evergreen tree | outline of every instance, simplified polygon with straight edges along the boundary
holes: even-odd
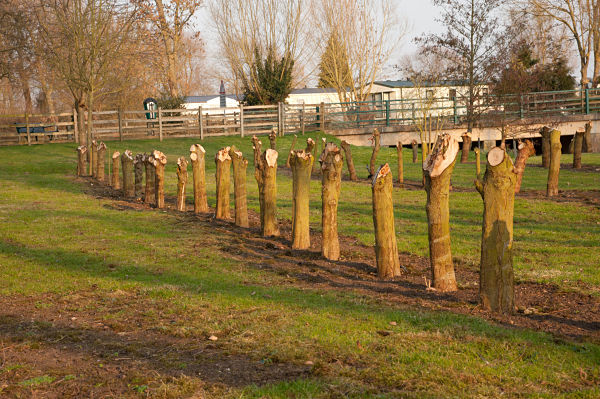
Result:
[[[294,62],[290,55],[285,55],[281,57],[277,56],[273,47],[269,47],[265,58],[259,48],[255,48],[253,65],[250,65],[248,73],[242,77],[242,87],[245,98],[245,102],[249,105],[267,105],[285,101],[292,89],[292,74]]]

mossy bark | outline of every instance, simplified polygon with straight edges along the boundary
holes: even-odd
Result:
[[[122,176],[122,185],[123,195],[126,197],[133,197],[135,193],[134,186],[133,154],[130,150],[126,150],[121,156]]]
[[[547,197],[558,195],[558,185],[560,168],[561,150],[562,147],[560,141],[560,137],[561,133],[557,130],[552,130],[550,134],[550,160],[548,172],[547,193]]]
[[[164,176],[165,166],[167,162],[167,158],[161,151],[155,150],[152,154],[153,160],[155,179],[155,204],[156,208],[161,209],[165,207],[164,192]]]
[[[523,176],[527,161],[530,156],[535,155],[535,151],[533,143],[529,139],[519,143],[518,148],[518,153],[515,162],[514,171],[516,174],[517,179],[515,185],[515,193],[521,192],[520,191]]]
[[[292,212],[292,249],[306,249],[310,247],[309,214],[309,202],[310,184],[312,169],[314,158],[311,153],[307,153],[303,150],[293,152],[290,160],[290,164],[292,169],[293,181]]]
[[[540,135],[542,136],[542,165],[544,168],[548,168],[550,163],[550,137],[551,129],[547,127],[543,127],[540,131]]]
[[[585,132],[576,132],[574,137],[573,160],[573,169],[582,169],[582,162],[581,160],[582,156],[583,144]]]
[[[234,179],[234,192],[235,214],[235,225],[242,227],[249,227],[247,207],[247,198],[246,181],[248,161],[238,149],[234,146],[230,149],[229,154],[232,159]]]
[[[393,201],[393,188],[392,175],[388,163],[379,168],[372,181],[372,192],[373,216],[375,235],[375,248],[377,269],[378,277],[384,279],[391,278],[401,275],[400,268],[394,222]]]
[[[412,150],[412,163],[417,163],[418,157],[418,144],[416,140],[414,140],[411,142]]]
[[[82,145],[77,148],[78,159],[77,170],[77,175],[80,176],[85,176],[87,173],[86,167],[87,165],[87,147]]]
[[[144,203],[149,204],[155,204],[155,174],[154,159],[152,155],[144,155],[145,177]]]
[[[216,179],[216,201],[215,218],[225,220],[230,219],[230,192],[231,158],[229,154],[230,147],[225,147],[218,151],[215,157],[216,169],[215,177]]]
[[[472,141],[471,136],[467,133],[465,133],[461,136],[463,141],[462,140],[461,158],[460,163],[464,163],[468,162],[469,154],[471,147]]]
[[[428,222],[428,230],[430,261],[432,273],[432,287],[439,291],[446,292],[457,290],[457,285],[451,251],[451,244],[449,220],[449,203],[450,181],[459,149],[458,141],[447,134],[441,134],[437,139],[431,154],[423,168],[425,179],[425,188],[427,195],[426,211]]]
[[[111,186],[116,190],[120,190],[121,186],[120,181],[120,174],[119,170],[120,158],[120,153],[117,151],[115,151],[112,156],[112,167]]]
[[[369,167],[369,178],[373,177],[376,171],[376,161],[378,153],[380,150],[380,133],[378,129],[374,129],[371,140],[372,140],[373,144],[373,148],[370,160]]]
[[[134,194],[137,199],[142,198],[143,192],[144,162],[145,158],[144,154],[139,153],[135,155],[134,162]]]
[[[349,174],[350,179],[353,181],[357,181],[358,179],[355,168],[351,152],[351,149],[349,143],[344,140],[341,141],[341,146],[345,154],[347,166]]]
[[[483,199],[484,204],[482,234],[480,273],[480,300],[484,309],[503,314],[511,314],[514,310],[514,281],[512,252],[513,240],[513,229],[514,197],[516,178],[512,161],[506,152],[499,147],[495,147],[488,154],[488,160],[485,174],[482,180],[476,180],[476,187]]]
[[[207,212],[209,211],[207,199],[205,169],[205,149],[199,144],[193,144],[190,148],[190,157],[192,165],[193,179],[194,203],[194,213]]]
[[[177,163],[177,179],[178,177],[177,194],[176,207],[178,211],[186,211],[186,188],[188,176],[187,168],[188,164],[185,157],[179,157]]]
[[[340,249],[338,233],[337,212],[338,205],[341,186],[341,179],[343,164],[343,158],[340,149],[333,143],[328,143],[319,160],[321,163],[322,179],[322,255],[327,259],[334,261],[339,260],[340,256]]]
[[[398,181],[399,185],[402,189],[403,186],[404,180],[403,155],[403,149],[402,142],[398,141],[396,146],[397,150],[398,164],[397,163],[398,171]]]

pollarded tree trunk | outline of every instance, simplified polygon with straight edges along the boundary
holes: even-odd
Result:
[[[261,170],[262,192],[258,195],[262,197],[261,203],[263,207],[261,210],[261,226],[263,236],[279,236],[280,233],[277,221],[277,209],[276,205],[277,191],[276,179],[277,167],[277,160],[278,154],[276,150],[268,149],[262,153],[260,162]]]
[[[293,179],[292,214],[292,249],[306,249],[310,247],[309,214],[309,202],[310,184],[312,168],[314,161],[313,155],[302,150],[298,150],[293,153],[291,157],[290,164],[292,169]]]
[[[412,163],[417,163],[418,157],[418,144],[416,140],[414,140],[411,142],[412,148]]]
[[[152,154],[154,168],[155,184],[155,204],[156,208],[161,209],[165,207],[164,196],[164,173],[165,167],[167,160],[166,156],[161,152],[155,149]]]
[[[375,246],[377,270],[379,278],[392,278],[401,275],[398,253],[394,222],[393,201],[393,184],[391,171],[387,163],[379,168],[372,181],[372,188],[373,216],[375,235]]]
[[[111,184],[113,188],[113,189],[118,190],[121,188],[119,171],[120,153],[117,151],[115,151],[112,156],[112,175]]]
[[[188,164],[185,157],[179,157],[177,163],[177,175],[178,179],[177,194],[176,206],[178,211],[186,211],[186,188],[188,176],[187,168]]]
[[[206,188],[205,167],[205,149],[199,144],[193,144],[190,148],[190,158],[192,163],[194,198],[194,213],[208,212],[208,208]]]
[[[155,197],[155,174],[154,159],[152,155],[148,155],[144,155],[145,177],[144,203],[149,204],[154,203]]]
[[[77,172],[78,177],[79,176],[85,176],[86,174],[87,149],[87,147],[83,145],[82,145],[77,148],[78,157]]]
[[[457,291],[457,286],[454,267],[452,259],[449,219],[449,203],[450,181],[459,149],[458,141],[447,134],[441,134],[437,138],[431,154],[423,168],[425,179],[425,189],[427,193],[426,211],[428,220],[428,228],[430,259],[432,271],[432,285],[436,290],[444,292]]]
[[[488,153],[486,170],[483,180],[478,179],[475,184],[483,199],[484,204],[480,272],[480,300],[483,308],[498,313],[509,314],[514,311],[514,280],[512,255],[513,235],[514,196],[516,180],[513,164],[505,150],[499,147],[495,147]]]
[[[136,198],[142,198],[143,188],[144,167],[144,163],[145,155],[140,153],[135,155],[134,162],[134,193]]]
[[[544,168],[548,168],[550,163],[550,135],[551,129],[545,126],[540,130],[540,134],[542,137],[542,165]]]
[[[97,150],[97,168],[96,166],[97,172],[97,179],[100,183],[105,181],[105,166],[106,152],[107,148],[104,142],[102,142],[98,145]]]
[[[247,207],[247,200],[246,181],[248,161],[238,149],[233,145],[228,153],[232,159],[234,178],[234,191],[235,213],[235,225],[242,227],[249,227]]]
[[[319,149],[317,151],[316,147],[315,150],[313,154],[313,159],[316,160],[318,159],[324,150],[327,144],[327,140],[324,136],[322,139],[321,137],[321,145]],[[321,170],[318,163],[314,161],[313,162],[313,173],[317,174],[318,176],[321,172]]]
[[[229,154],[230,147],[225,147],[218,151],[215,157],[216,169],[215,178],[216,176],[216,200],[215,219],[230,219],[230,211],[229,207],[230,201],[230,180],[231,158]]]
[[[294,135],[291,147],[290,148],[286,162],[286,167],[289,168],[291,167],[290,163],[291,157],[295,147],[297,139],[297,135]]]
[[[373,143],[373,148],[369,166],[369,174],[368,178],[373,178],[371,177],[375,175],[376,162],[377,156],[380,149],[380,134],[379,129],[375,128],[372,135],[371,140]]]
[[[520,191],[523,176],[527,161],[530,156],[535,155],[535,151],[533,143],[529,140],[526,140],[519,143],[518,148],[518,153],[515,162],[514,171],[517,177],[515,185],[515,193],[521,192]]]
[[[98,144],[96,140],[92,140],[91,143],[92,143],[91,147],[90,158],[90,166],[91,170],[90,173],[93,178],[97,178],[97,156]]]
[[[577,132],[576,131],[574,140],[573,159],[573,168],[576,169],[580,169],[582,168],[582,164],[581,159],[582,155],[583,143],[585,132]]]
[[[404,180],[403,159],[403,148],[402,144],[399,140],[397,144],[398,167],[398,181],[400,188],[401,186],[402,189]]]
[[[592,147],[591,126],[591,122],[587,122],[585,125],[584,135],[583,146],[583,152],[592,152]]]
[[[272,130],[269,136],[270,146],[271,149],[276,150],[277,135],[276,134],[274,130]]]
[[[462,147],[461,158],[460,163],[464,163],[468,162],[469,154],[471,148],[472,140],[470,134],[467,132],[461,136],[463,141],[462,142]]]
[[[253,157],[254,165],[254,173],[255,179],[257,183],[259,194],[259,206],[260,214],[261,230],[263,225],[264,215],[263,190],[262,171],[261,159],[262,147],[262,142],[254,134],[252,138]]]
[[[334,261],[339,260],[340,250],[337,221],[337,211],[341,185],[341,177],[343,165],[343,158],[339,148],[333,143],[328,143],[320,157],[322,177],[322,255],[326,258]]]
[[[133,156],[132,152],[130,150],[126,150],[121,156],[121,161],[123,180],[122,178],[123,188],[123,195],[127,197],[133,197],[135,193],[134,186]]]
[[[474,151],[476,155],[476,177],[479,179],[481,175],[481,166],[480,155],[480,151],[479,147],[475,147]]]
[[[345,154],[347,165],[348,170],[350,177],[351,181],[357,181],[358,179],[355,169],[352,157],[351,150],[349,143],[344,140],[341,141],[341,146]]]
[[[562,147],[560,141],[560,137],[561,133],[557,130],[552,130],[550,134],[550,160],[548,173],[547,192],[547,197],[558,195],[558,185],[560,168],[561,150]]]

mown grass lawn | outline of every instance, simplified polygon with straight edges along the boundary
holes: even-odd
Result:
[[[164,367],[134,377],[125,372],[130,390],[114,396],[186,397],[201,391],[208,397],[258,398],[375,397],[599,397],[600,393],[600,346],[590,342],[569,342],[544,333],[501,326],[473,317],[450,313],[397,308],[351,293],[301,289],[288,285],[287,277],[229,258],[219,248],[226,236],[207,225],[180,214],[154,210],[120,209],[109,199],[84,194],[84,184],[75,180],[75,145],[48,145],[44,146],[1,148],[0,185],[0,294],[5,298],[32,298],[41,314],[61,314],[65,302],[74,323],[92,313],[108,327],[109,334],[150,333],[204,342],[209,334],[219,337],[217,349],[227,354],[242,355],[262,364],[314,364],[309,375],[264,386],[211,386],[199,376],[185,373],[178,379],[170,379]],[[515,275],[519,280],[552,282],[564,289],[600,293],[600,210],[586,205],[519,198],[515,206]],[[89,384],[89,372],[66,367],[49,369],[30,361],[5,363],[0,368],[0,392],[24,396],[53,391],[66,384]],[[451,193],[452,252],[464,267],[477,268],[482,204],[479,195],[472,191]],[[427,256],[427,234],[424,191],[394,190],[398,243],[401,251]],[[373,242],[370,186],[363,183],[343,182],[339,215],[341,234],[352,236],[369,245]],[[109,152],[129,148],[135,153],[158,148],[167,154],[166,195],[176,194],[175,158],[188,152],[192,139],[158,141],[108,142]],[[236,144],[250,160],[248,171],[249,208],[258,211],[257,189],[253,178],[250,139],[221,138],[206,140],[209,205],[214,205],[214,153],[222,146]],[[600,186],[599,173],[566,171],[561,173],[560,189],[597,190]],[[0,346],[42,353],[50,344],[36,340],[36,334],[28,330],[18,337],[0,336]],[[291,218],[291,179],[281,172],[278,177],[279,218]],[[533,167],[526,169],[523,190],[545,188],[545,169]],[[454,187],[471,188],[475,165],[456,165],[453,182]],[[311,228],[320,229],[320,185],[316,180],[311,187]],[[352,148],[360,178],[365,178],[370,149]],[[420,180],[419,166],[405,161],[406,180]],[[395,149],[381,148],[380,161],[395,164]],[[278,140],[283,165],[291,141],[288,137]],[[583,163],[600,165],[600,155],[584,154]],[[49,331],[62,323],[57,321],[44,325]],[[95,325],[79,325],[81,331],[93,330]],[[391,336],[381,337],[379,330],[391,330]],[[405,149],[404,159],[410,161],[410,151]],[[91,389],[104,389],[112,382]]]

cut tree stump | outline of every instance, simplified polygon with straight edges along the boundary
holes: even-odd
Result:
[[[144,154],[145,178],[144,203],[149,204],[155,204],[155,174],[154,159],[152,155]]]
[[[344,140],[341,141],[341,146],[345,154],[347,166],[349,174],[350,179],[353,181],[357,181],[358,179],[354,165],[353,158],[352,160],[351,148],[349,144],[349,143]]]
[[[248,161],[238,149],[234,145],[230,149],[229,154],[232,159],[234,179],[234,192],[235,214],[235,225],[247,228],[249,225],[247,207],[247,198],[246,181]]]
[[[339,260],[340,256],[340,249],[338,233],[337,213],[341,184],[341,180],[343,164],[343,158],[340,149],[333,143],[328,143],[320,157],[322,177],[322,255],[327,259],[334,261]]]
[[[576,132],[574,137],[573,160],[573,169],[582,169],[582,160],[581,162],[583,148],[583,144],[585,132]]]
[[[93,178],[97,179],[97,158],[98,144],[96,140],[92,140],[90,156],[90,174]]]
[[[125,150],[123,154],[121,154],[122,180],[122,185],[123,195],[126,197],[133,197],[135,193],[134,184],[133,156],[132,152],[129,150]]]
[[[531,140],[520,141],[518,147],[518,153],[515,161],[514,170],[515,175],[516,173],[517,179],[515,185],[515,193],[519,193],[520,191],[523,176],[527,161],[529,157],[535,155],[535,149],[533,144]]]
[[[475,147],[474,151],[476,155],[476,177],[479,178],[480,178],[481,174],[481,166],[480,155],[480,151],[479,147]]]
[[[461,158],[460,163],[464,163],[468,162],[469,154],[471,147],[472,143],[472,139],[469,133],[465,132],[461,137],[462,137],[462,145]]]
[[[297,135],[294,135],[292,143],[290,149],[286,162],[286,167],[288,168],[292,167],[290,165],[290,161],[292,154],[293,150],[294,151],[297,139]]]
[[[548,126],[543,126],[540,131],[540,135],[542,136],[542,165],[544,168],[548,168],[550,163],[550,136],[551,130]]]
[[[391,171],[387,163],[380,167],[374,176],[372,182],[372,192],[373,216],[375,235],[375,248],[377,269],[378,277],[384,279],[392,278],[401,275],[398,253],[394,222],[393,201],[392,193],[393,191],[393,184]]]
[[[369,167],[369,174],[368,178],[370,179],[374,176],[375,172],[377,155],[380,150],[380,134],[379,129],[375,128],[372,135],[371,140],[373,144],[373,148],[370,160]]]
[[[591,127],[591,122],[587,122],[585,125],[584,135],[583,146],[583,152],[587,153],[592,152],[592,146]]]
[[[156,208],[161,209],[165,207],[164,194],[164,176],[165,166],[167,162],[167,157],[161,152],[155,149],[152,154],[154,168],[155,182],[155,187],[154,191],[155,195],[155,201],[154,201]]]
[[[398,141],[396,146],[397,150],[398,164],[398,182],[401,189],[404,185],[404,179],[403,158],[403,149],[402,142]]]
[[[112,156],[112,169],[111,184],[114,190],[121,190],[119,167],[120,161],[120,152],[116,151],[115,151]]]
[[[177,163],[177,179],[178,177],[177,194],[176,207],[178,211],[186,211],[186,188],[188,176],[187,168],[189,164],[184,156],[178,158]]]
[[[510,314],[514,312],[514,280],[512,251],[513,241],[513,223],[515,186],[517,177],[512,161],[503,148],[495,147],[488,152],[486,169],[483,180],[477,179],[474,184],[482,197],[484,203],[481,254],[480,273],[480,300],[484,309],[503,314]]]
[[[416,140],[414,140],[411,142],[412,150],[412,163],[417,163],[418,157],[418,144]]]
[[[192,165],[194,198],[194,213],[198,213],[202,212],[205,213],[209,211],[207,199],[205,169],[205,149],[199,144],[193,144],[190,148],[190,157]]]
[[[107,147],[103,141],[97,146],[96,161],[97,165],[96,167],[97,175],[97,179],[100,183],[105,181],[105,163]]]
[[[261,154],[261,150],[262,142],[254,135],[252,139],[254,154],[255,177],[259,191],[260,217],[262,235],[266,237],[271,236],[279,236],[280,234],[276,216],[277,210],[276,206],[277,188],[276,183],[277,161],[278,154],[276,150],[268,149]]]
[[[230,176],[231,162],[232,160],[229,154],[230,147],[226,147],[219,150],[215,156],[216,170],[215,174],[216,182],[216,201],[215,218],[225,220],[230,219]]]
[[[276,150],[277,136],[277,135],[274,129],[272,129],[270,134],[269,135],[270,148],[274,150]]]
[[[310,247],[309,214],[309,204],[310,182],[314,158],[312,154],[303,150],[293,151],[290,161],[292,171],[293,179],[292,214],[292,249],[302,250]]]
[[[87,147],[83,145],[77,147],[78,158],[77,171],[77,175],[80,176],[85,176],[87,171],[86,169],[87,163]]]
[[[423,167],[427,197],[426,210],[428,222],[428,230],[430,261],[432,273],[432,286],[437,290],[443,292],[457,291],[457,285],[451,251],[451,242],[449,220],[449,202],[450,182],[459,149],[458,141],[448,134],[442,134],[437,136],[436,142]]]
[[[137,153],[134,159],[134,194],[136,198],[141,199],[143,194],[143,183],[145,158],[145,154]]]
[[[557,130],[552,130],[550,134],[550,159],[548,171],[547,194],[548,197],[558,195],[558,185],[560,168],[561,150],[562,147],[560,142],[560,138],[561,132]]]

